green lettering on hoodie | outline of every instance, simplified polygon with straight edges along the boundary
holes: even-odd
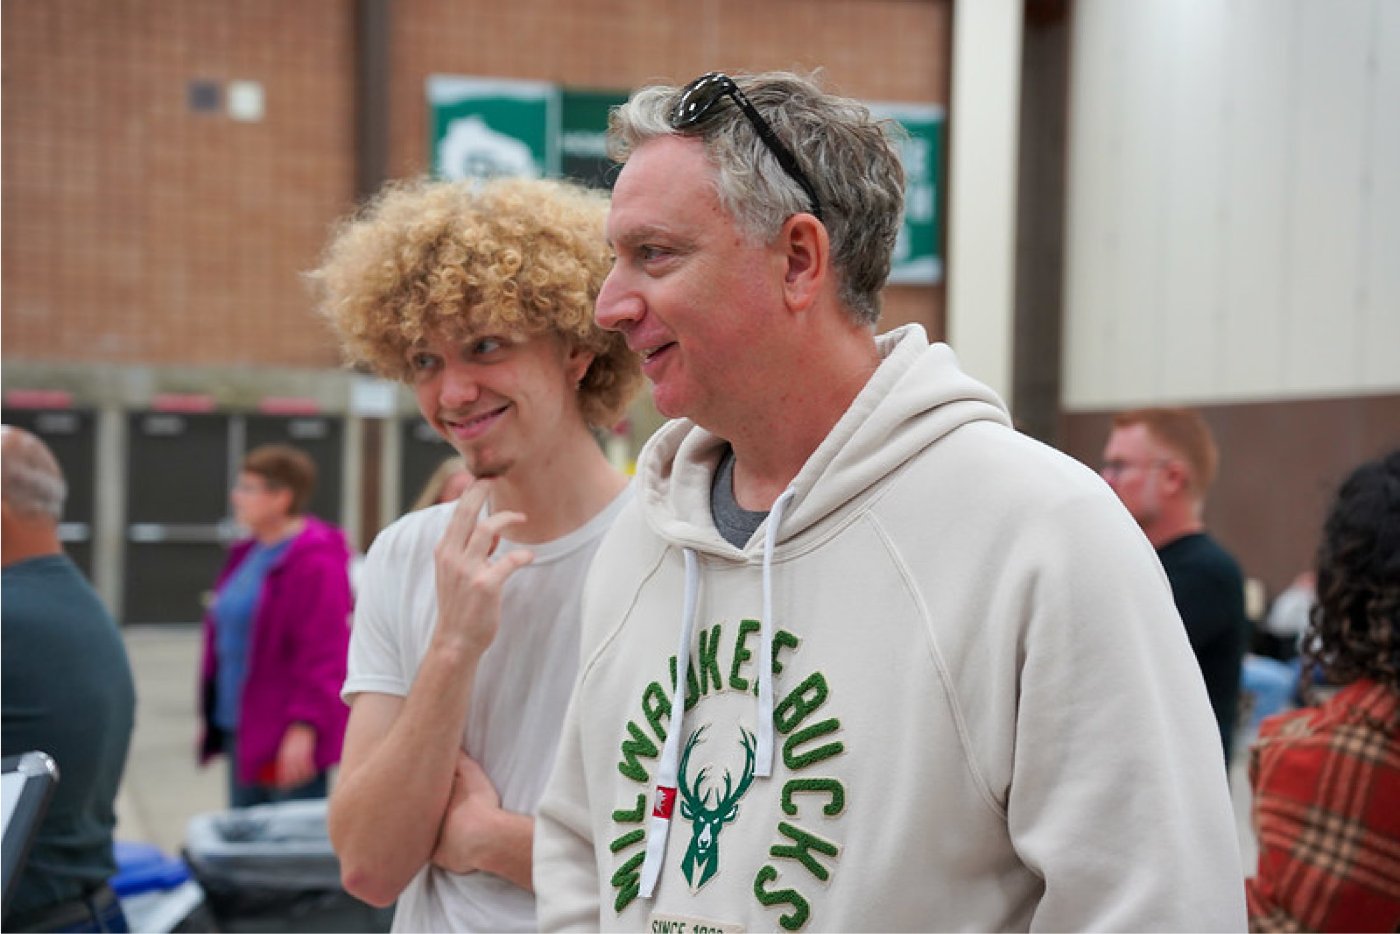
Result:
[[[723,629],[719,623],[707,630],[701,630],[699,634],[698,656],[699,666],[699,694],[709,694],[711,682],[717,691],[724,687],[717,660],[719,643]]]
[[[779,822],[778,830],[793,841],[792,845],[778,844],[770,847],[770,855],[774,857],[797,860],[819,880],[826,881],[829,877],[829,870],[812,856],[810,851],[814,850],[825,855],[835,857],[839,850],[835,844],[785,822]]]
[[[645,849],[643,848],[620,866],[611,878],[610,882],[617,891],[615,902],[615,911],[619,913],[636,898],[640,890],[640,876],[639,869],[645,857]]]
[[[788,768],[795,771],[809,767],[817,762],[838,754],[844,751],[844,744],[839,741],[827,744],[809,752],[800,755],[796,752],[798,745],[820,736],[840,730],[840,721],[835,718],[830,718],[798,731],[788,737],[783,746],[783,759]]]
[[[798,931],[806,922],[810,914],[810,904],[796,890],[789,888],[770,892],[764,887],[778,878],[778,872],[772,865],[765,865],[759,870],[754,883],[754,895],[763,906],[768,907],[783,904],[791,905],[794,910],[781,916],[779,922],[785,930]]]
[[[624,740],[622,746],[623,759],[618,762],[618,770],[624,776],[638,782],[649,782],[649,773],[637,760],[638,755],[654,759],[658,754],[657,747],[634,722],[629,720],[626,726],[632,739]]]
[[[645,688],[642,700],[642,706],[645,717],[659,743],[664,743],[667,733],[660,720],[663,716],[669,721],[672,712],[670,699],[660,683],[653,681]]]
[[[828,793],[830,801],[821,810],[827,816],[837,816],[844,810],[845,788],[839,780],[831,778],[815,778],[813,779],[791,779],[784,785],[781,805],[784,812],[790,816],[797,816],[798,808],[792,797],[798,793],[813,794],[823,792]],[[618,812],[614,813],[615,820]]]
[[[742,619],[740,623],[735,645],[729,680],[729,686],[736,691],[748,691],[749,683],[747,679],[740,677],[739,673],[741,665],[752,657],[752,653],[747,649],[745,644],[749,635],[761,630],[761,624],[758,620],[750,619]]]

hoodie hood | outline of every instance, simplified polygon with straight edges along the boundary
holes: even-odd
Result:
[[[770,777],[774,758],[774,694],[772,647],[776,626],[773,599],[774,563],[819,527],[840,528],[840,523],[824,521],[862,502],[866,493],[930,445],[959,426],[983,419],[1009,426],[1006,408],[990,389],[963,374],[946,344],[930,345],[921,326],[907,325],[876,339],[882,362],[848,409],[772,507],[758,534],[742,549],[736,549],[717,532],[710,510],[710,491],[725,441],[685,419],[667,424],[648,444],[640,457],[641,503],[646,521],[662,539],[681,549],[685,566],[685,594],[680,617],[675,671],[687,671],[702,573],[699,554],[762,564],[762,609],[758,645],[753,777]],[[639,890],[644,898],[652,898],[663,866],[677,788],[687,679],[677,677],[669,709],[678,712],[666,738],[658,766],[654,808],[648,824]]]
[[[953,350],[944,343],[930,345],[922,326],[910,323],[875,338],[882,363],[793,481],[774,542],[777,551],[858,500],[874,486],[928,446],[960,426],[979,420],[1011,425],[1007,407],[993,391],[960,370]],[[755,558],[763,548],[764,535],[758,535],[741,551],[722,539],[710,518],[710,489],[726,441],[685,418],[666,423],[648,442],[639,458],[641,505],[648,525],[662,538],[678,546],[717,556]]]

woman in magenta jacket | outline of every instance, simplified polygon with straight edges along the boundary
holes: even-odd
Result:
[[[204,729],[200,747],[201,764],[222,751],[230,757],[230,804],[237,808],[279,800],[325,797],[327,768],[339,761],[348,711],[338,695],[345,676],[352,599],[347,570],[350,552],[342,531],[305,512],[315,486],[315,465],[304,452],[286,445],[265,445],[248,452],[231,495],[234,516],[252,535],[234,545],[216,583],[213,599],[205,615],[201,694]]]

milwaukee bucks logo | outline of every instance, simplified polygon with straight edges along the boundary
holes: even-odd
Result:
[[[754,777],[755,741],[752,734],[741,728],[742,737],[741,744],[745,754],[745,769],[736,787],[728,770],[724,774],[724,793],[705,787],[708,767],[700,769],[692,786],[686,774],[693,747],[702,742],[707,726],[701,726],[692,733],[687,742],[678,768],[678,788],[681,799],[681,814],[692,824],[692,836],[682,861],[682,871],[693,889],[700,889],[719,869],[718,837],[724,827],[737,817],[739,802],[748,789]],[[712,794],[716,799],[712,805]]]

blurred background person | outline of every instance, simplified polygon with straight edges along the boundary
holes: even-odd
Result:
[[[3,639],[3,729],[0,734],[4,757],[37,750],[47,753],[59,767],[60,779],[25,863],[2,927],[6,930],[127,931],[122,909],[107,882],[117,868],[113,853],[114,804],[126,761],[134,719],[135,693],[131,669],[122,639],[106,607],[61,547],[57,529],[68,487],[55,457],[38,437],[20,428],[0,427],[0,458],[4,479],[0,491],[0,599]]]
[[[1265,721],[1252,754],[1249,773],[1254,791],[1253,818],[1259,845],[1258,875],[1246,881],[1251,930],[1400,931],[1400,665],[1400,449],[1356,469],[1342,485],[1326,521],[1317,558],[1316,599],[1303,649],[1309,665],[1319,668],[1328,683],[1343,686],[1318,707],[1284,713]]]
[[[1203,676],[1221,736],[1226,762],[1230,759],[1240,686],[1241,668],[1250,626],[1245,613],[1243,576],[1236,559],[1205,531],[1203,512],[1205,499],[1218,470],[1218,451],[1208,426],[1198,410],[1178,408],[1144,408],[1117,413],[1104,451],[1101,473],[1141,527],[1160,558]]]
[[[1286,589],[1277,596],[1270,607],[1263,625],[1263,634],[1271,641],[1264,653],[1287,662],[1299,654],[1304,633],[1308,625],[1311,612],[1316,600],[1316,573],[1310,569],[1299,573]]]
[[[1286,589],[1274,599],[1261,625],[1253,631],[1250,649],[1244,659],[1241,677],[1241,697],[1249,712],[1245,743],[1256,734],[1263,719],[1291,708],[1298,700],[1302,662],[1299,654],[1311,611],[1316,601],[1315,574],[1310,568],[1298,574]]]
[[[348,713],[338,694],[345,672],[352,601],[348,573],[350,551],[342,531],[306,512],[316,481],[315,463],[303,451],[287,445],[263,445],[245,455],[231,497],[234,517],[251,535],[234,545],[216,583],[214,599],[205,616],[201,696],[204,731],[199,750],[202,764],[221,751],[230,758],[229,797],[232,808],[281,800],[326,797],[328,768],[339,761]]]
[[[434,505],[456,501],[475,479],[468,469],[465,460],[459,455],[446,458],[428,478],[409,511],[415,511]]]

